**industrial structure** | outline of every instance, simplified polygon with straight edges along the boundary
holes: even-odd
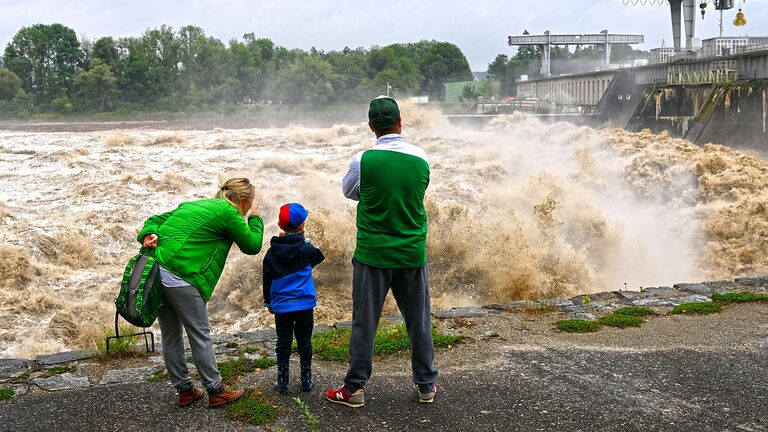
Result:
[[[643,43],[643,35],[615,35],[604,31],[598,34],[564,35],[553,34],[508,36],[509,46],[537,46],[541,53],[541,76],[518,80],[516,100],[507,102],[509,109],[528,109],[551,115],[581,113],[600,121],[607,121],[632,131],[649,129],[655,132],[668,131],[671,135],[685,138],[695,143],[720,142],[739,147],[747,147],[768,153],[768,37],[722,37],[723,11],[734,8],[734,0],[667,0],[672,21],[674,48],[652,48],[649,64],[610,65],[610,45],[616,43]],[[603,46],[605,51],[603,67],[586,73],[551,75],[549,54],[551,45],[578,45],[593,44]],[[694,45],[697,5],[703,19],[710,4],[721,14],[721,36],[704,40],[700,49]],[[747,22],[741,7],[743,0],[739,0],[739,9],[733,22],[734,26],[744,26]],[[622,0],[626,4],[663,4],[664,0]],[[478,104],[478,114],[500,109],[492,104]],[[685,47],[681,40],[681,30],[685,30]]]
[[[603,48],[604,52],[603,65],[603,69],[608,69],[610,64],[611,48],[611,44],[638,44],[644,42],[644,36],[631,34],[609,34],[607,30],[604,30],[597,34],[552,34],[547,30],[541,35],[535,35],[525,34],[518,36],[508,36],[508,46],[536,46],[540,48],[541,56],[541,74],[547,77],[551,76],[551,70],[550,49],[552,45],[558,46],[563,45],[597,45]]]
[[[725,56],[747,50],[756,48],[758,45],[768,49],[768,37],[761,37],[739,36],[737,37],[723,37],[711,38],[702,40],[702,44],[701,55],[705,57],[712,56]]]

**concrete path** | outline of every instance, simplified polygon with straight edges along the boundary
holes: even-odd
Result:
[[[406,371],[380,372],[368,383],[366,407],[353,409],[329,403],[323,399],[321,389],[337,383],[343,372],[343,365],[318,363],[316,378],[319,389],[311,393],[300,393],[296,387],[286,396],[270,393],[273,403],[284,406],[287,413],[267,430],[308,431],[298,410],[290,403],[290,397],[300,396],[320,419],[320,429],[324,431],[354,430],[399,431],[426,430],[451,431],[768,431],[768,356],[764,350],[703,352],[687,349],[655,351],[606,349],[602,348],[532,349],[500,349],[497,358],[478,367],[444,372],[439,380],[443,390],[432,405],[419,404]],[[209,410],[203,401],[185,410],[174,407],[174,392],[167,383],[134,383],[43,394],[0,402],[0,431],[219,431],[262,430],[225,419],[221,410]],[[250,376],[249,384],[268,386],[274,371],[268,370]],[[407,358],[395,360],[407,371]]]

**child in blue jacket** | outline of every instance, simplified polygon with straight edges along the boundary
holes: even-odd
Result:
[[[314,387],[311,371],[312,350],[311,337],[314,323],[313,318],[313,309],[316,305],[316,292],[311,270],[325,259],[323,253],[304,236],[304,223],[307,217],[307,212],[301,204],[293,203],[284,205],[280,209],[278,224],[282,231],[280,235],[272,238],[263,262],[263,290],[264,304],[275,317],[277,338],[276,351],[278,366],[278,375],[275,389],[283,393],[288,391],[289,371],[289,362],[293,337],[295,334],[301,367],[301,391],[310,391]]]

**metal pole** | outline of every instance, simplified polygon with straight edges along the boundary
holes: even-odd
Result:
[[[672,27],[673,33],[673,41],[674,49],[677,53],[681,50],[681,32],[680,34],[681,26],[681,8],[682,0],[670,0],[669,2],[671,14]]]
[[[509,89],[510,87],[509,83],[510,79],[509,72],[509,60],[507,61],[506,70],[506,96],[509,97],[510,95]]]
[[[686,44],[686,51],[693,51],[692,40],[695,35],[695,25],[696,21],[695,12],[695,7],[694,0],[683,0],[683,14],[685,22]]]
[[[723,38],[723,11],[721,8],[720,12],[719,29],[719,37]]]

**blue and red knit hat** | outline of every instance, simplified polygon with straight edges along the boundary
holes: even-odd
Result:
[[[307,217],[308,213],[302,205],[297,203],[291,203],[281,206],[279,214],[278,225],[283,230],[287,229],[292,230],[296,229],[303,224]]]

